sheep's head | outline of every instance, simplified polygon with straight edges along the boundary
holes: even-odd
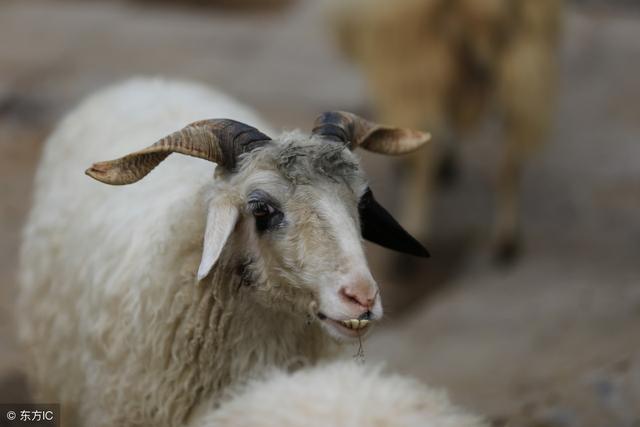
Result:
[[[139,180],[171,153],[176,152],[208,159],[219,165],[210,193],[202,258],[197,274],[198,280],[204,280],[222,257],[240,277],[241,283],[253,288],[256,303],[317,318],[328,333],[339,339],[360,336],[371,322],[382,317],[382,307],[377,285],[368,268],[362,245],[362,237],[392,249],[418,256],[428,256],[427,251],[400,226],[374,199],[358,160],[351,150],[358,146],[381,153],[400,154],[416,149],[430,138],[421,132],[376,125],[349,113],[331,112],[319,116],[311,136],[291,132],[274,141],[252,127],[229,120],[212,120],[196,122],[145,149],[116,160],[93,165],[86,173],[100,181],[111,184],[127,184]]]

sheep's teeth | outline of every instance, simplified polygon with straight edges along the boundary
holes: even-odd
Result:
[[[357,330],[366,328],[370,321],[365,319],[361,320],[357,319],[348,319],[346,320],[341,320],[340,323],[341,323],[346,327],[350,329],[354,329]]]
[[[341,322],[344,326],[350,329],[355,329],[357,326],[357,319],[348,319]]]
[[[347,328],[357,330],[365,328],[368,324],[370,320],[349,319],[340,322]]]

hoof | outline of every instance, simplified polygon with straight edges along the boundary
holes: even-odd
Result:
[[[437,182],[440,187],[445,188],[449,188],[455,184],[459,176],[459,167],[457,157],[451,150],[443,156],[438,165],[437,172]]]
[[[494,254],[494,260],[497,265],[502,266],[507,266],[511,265],[515,263],[519,257],[521,253],[521,245],[517,238],[502,239],[496,246]]]

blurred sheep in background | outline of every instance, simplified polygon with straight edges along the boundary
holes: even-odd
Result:
[[[404,222],[413,233],[427,235],[429,226],[429,196],[433,191],[435,177],[450,179],[455,171],[455,149],[453,141],[466,135],[490,109],[490,103],[494,100],[503,125],[504,141],[503,157],[496,185],[497,196],[493,242],[498,260],[508,261],[517,254],[519,219],[519,183],[523,165],[536,147],[542,142],[549,127],[555,80],[555,61],[562,5],[560,0],[355,0],[334,3],[332,10],[333,24],[341,50],[361,67],[367,78],[381,121],[433,131],[436,143],[429,151],[414,154],[411,159],[404,203]]]

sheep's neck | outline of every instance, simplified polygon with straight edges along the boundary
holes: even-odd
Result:
[[[251,290],[243,281],[237,270],[225,263],[216,267],[212,273],[213,281],[203,281],[195,285],[191,283],[178,292],[185,301],[182,315],[177,317],[170,364],[180,364],[189,378],[189,387],[201,388],[201,402],[193,402],[194,406],[205,400],[215,402],[224,388],[242,381],[268,367],[294,368],[305,363],[313,363],[335,349],[318,324],[284,312],[277,312],[256,302],[250,295]]]

